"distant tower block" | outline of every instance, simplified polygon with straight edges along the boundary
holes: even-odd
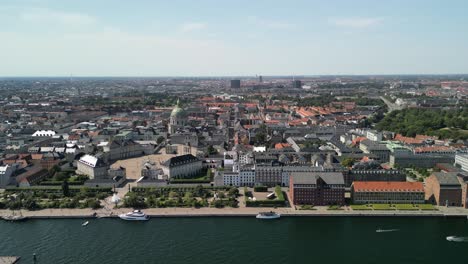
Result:
[[[230,87],[233,88],[240,88],[241,86],[241,81],[239,80],[231,80],[230,83]]]
[[[259,78],[259,83],[263,83],[263,76],[260,75]]]
[[[302,88],[302,82],[299,80],[294,80],[292,84],[293,84],[293,88]]]

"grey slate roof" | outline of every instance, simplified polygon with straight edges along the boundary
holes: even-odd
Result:
[[[338,172],[294,172],[289,176],[293,178],[293,184],[316,184],[318,179],[320,178],[326,183],[330,185],[332,184],[335,185],[344,185],[344,178],[342,173]]]
[[[437,179],[440,185],[449,186],[460,186],[460,182],[459,182],[457,177],[457,173],[450,173],[436,172],[432,174],[437,178]]]
[[[168,167],[172,167],[189,163],[200,161],[199,159],[191,154],[187,154],[185,155],[184,155],[173,157],[162,163],[162,165]]]

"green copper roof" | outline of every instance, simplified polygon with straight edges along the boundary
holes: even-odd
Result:
[[[173,117],[185,117],[186,115],[186,113],[184,109],[180,107],[180,101],[178,100],[177,99],[177,103],[175,107],[172,111],[170,116]]]

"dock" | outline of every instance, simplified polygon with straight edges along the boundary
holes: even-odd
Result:
[[[0,256],[0,264],[12,264],[19,263],[17,262],[21,259],[20,258],[19,256]]]

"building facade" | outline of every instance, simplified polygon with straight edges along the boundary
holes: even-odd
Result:
[[[455,159],[455,166],[456,166],[462,169],[463,171],[468,172],[468,154],[464,153],[462,154],[456,154]]]
[[[372,181],[363,181],[359,182],[354,182],[351,187],[351,198],[354,204],[382,203],[389,204],[395,203],[398,204],[421,204],[425,202],[425,194],[424,187],[422,182],[394,182]]]
[[[345,187],[342,173],[336,172],[296,172],[291,174],[290,179],[290,190],[289,194],[291,203],[297,205],[313,205],[317,206],[334,205],[343,205],[345,201]]]
[[[425,186],[425,199],[434,204],[441,206],[462,206],[462,187],[457,177],[458,173],[450,173],[436,172],[426,179]]]
[[[188,155],[184,155],[173,157],[164,162],[160,164],[163,171],[165,175],[169,178],[188,178],[198,176],[202,169],[202,161],[196,157],[190,154],[186,154]]]
[[[103,179],[107,177],[107,171],[109,167],[103,160],[95,156],[90,155],[86,154],[79,159],[77,163],[77,168],[76,173],[80,175],[85,175],[89,177],[91,179]]]

